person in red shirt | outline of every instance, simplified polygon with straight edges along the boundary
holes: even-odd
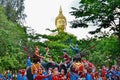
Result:
[[[102,66],[102,78],[103,80],[107,80],[106,77],[107,71],[105,66]]]
[[[52,80],[59,80],[59,78],[58,73],[59,75],[58,68],[56,67],[53,69]]]
[[[53,75],[52,80],[59,80],[59,79],[58,75]]]
[[[59,57],[62,58],[65,60],[63,64],[67,66],[70,62],[70,56],[68,55],[66,50],[64,49],[61,51],[63,52],[63,56]]]
[[[86,75],[86,72],[84,71],[80,73],[80,78],[85,79]]]
[[[40,55],[39,54],[39,49],[37,45],[35,48],[35,50],[34,54],[39,57],[42,58],[44,57]]]
[[[58,74],[59,80],[66,80],[65,72],[64,69],[61,69],[61,71],[59,75]]]
[[[50,76],[50,74],[46,76],[43,76],[42,73],[42,69],[40,67],[38,70],[38,73],[34,80],[43,80],[41,79],[46,78]]]
[[[86,60],[82,59],[83,64],[84,62],[85,68],[86,69],[90,67],[92,70],[92,72],[95,72],[96,68],[97,67],[93,66],[95,65],[90,62]]]
[[[68,68],[66,76],[66,80],[70,80],[71,73],[70,68]]]
[[[35,48],[34,54],[32,58],[33,59],[33,63],[42,62],[42,60],[44,57],[39,54],[39,49],[37,45]]]
[[[93,79],[95,79],[95,72],[91,72],[92,78]]]
[[[98,79],[99,74],[96,70],[95,73],[95,79]]]
[[[70,80],[71,72],[68,72],[66,76],[66,80]]]
[[[73,69],[76,74],[82,73],[84,70],[84,64],[81,62],[74,62],[73,65]]]
[[[79,75],[81,73],[84,71],[84,64],[81,60],[81,56],[82,55],[78,54],[73,58],[72,68],[72,72],[73,72]]]

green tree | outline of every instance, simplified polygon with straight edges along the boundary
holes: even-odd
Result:
[[[63,55],[62,50],[62,49],[66,49],[67,50],[69,55],[72,57],[75,53],[71,50],[70,45],[70,44],[75,45],[77,44],[77,40],[75,36],[71,34],[69,34],[65,32],[61,32],[55,35],[56,36],[48,35],[38,35],[43,39],[45,39],[45,41],[41,43],[39,41],[40,53],[43,53],[43,57],[45,52],[45,47],[47,47],[47,45],[50,49],[50,53],[52,54],[50,54],[54,60],[54,61],[59,62],[64,59],[59,59],[58,55],[59,56],[62,56]]]
[[[4,8],[0,6],[0,71],[3,71],[8,69],[12,70],[16,69],[25,68],[25,62],[26,54],[24,53],[23,52],[22,46],[25,44],[27,44],[28,40],[27,39],[26,29],[25,27],[20,25],[17,23],[13,23],[12,21],[8,20],[6,15],[5,14],[5,10]]]
[[[118,41],[116,36],[110,35],[112,36],[107,36],[108,34],[103,33],[94,38],[89,38],[85,39],[77,40],[75,36],[67,33],[60,33],[55,36],[47,35],[39,35],[43,38],[47,40],[42,43],[38,42],[37,44],[39,45],[40,49],[40,53],[44,56],[45,51],[45,47],[48,46],[50,48],[50,52],[53,57],[53,59],[57,62],[61,62],[59,61],[63,59],[60,59],[57,57],[63,55],[62,50],[62,49],[66,49],[68,52],[68,53],[71,57],[71,58],[76,54],[75,52],[71,50],[70,45],[70,44],[74,46],[77,44],[80,52],[86,54],[88,54],[82,58],[86,58],[89,61],[96,65],[98,67],[100,67],[104,65],[108,66],[108,58],[105,56],[112,55],[110,56],[109,57],[110,61],[109,62],[109,66],[113,65],[114,63],[115,65],[116,56],[120,53],[118,52],[119,48],[115,45],[118,45]],[[88,55],[90,56],[87,56]]]
[[[119,46],[120,49],[120,0],[80,0],[79,5],[79,7],[78,8],[72,7],[73,11],[70,13],[75,16],[76,20],[72,21],[71,23],[73,28],[82,27],[83,27],[85,28],[89,26],[89,23],[93,23],[96,27],[97,25],[97,29],[94,31],[89,32],[92,34],[94,34],[100,32],[102,28],[103,29],[104,28],[105,29],[109,29],[110,31],[112,30],[114,34],[118,36]]]
[[[92,53],[90,53],[88,58],[87,59],[93,63],[98,66],[103,66],[104,65],[108,66],[108,62],[109,64],[109,66],[116,64],[115,61],[116,63],[116,56],[118,56],[119,52],[118,42],[117,37],[112,35],[113,36],[107,37],[105,37],[98,40],[97,38],[93,43],[95,43],[94,48],[93,46],[93,50],[90,49],[90,52]]]
[[[0,4],[4,7],[6,16],[7,16],[7,19],[12,21],[15,22],[20,23],[20,24],[24,22],[26,15],[24,13],[24,0],[0,0]]]
[[[1,46],[2,46],[4,47],[0,47],[0,55],[5,55],[7,53],[16,53],[18,50],[19,52],[19,50],[22,45],[23,44],[25,44],[22,42],[27,42],[27,35],[25,31],[24,30],[24,26],[22,26],[16,23],[10,22],[12,21],[7,20],[7,17],[6,17],[4,9],[1,7],[0,8],[0,18],[1,16],[0,21],[0,42]]]

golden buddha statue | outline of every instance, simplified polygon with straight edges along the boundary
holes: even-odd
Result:
[[[67,21],[65,17],[62,13],[62,9],[60,5],[59,15],[58,15],[55,20],[55,24],[58,30],[58,32],[64,32],[65,28],[66,30]]]

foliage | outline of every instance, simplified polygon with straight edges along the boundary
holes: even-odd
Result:
[[[119,48],[117,47],[118,45],[118,41],[116,36],[115,35],[107,36],[110,35],[106,33],[102,33],[97,36],[93,38],[89,38],[85,39],[77,40],[75,36],[71,34],[65,33],[67,32],[64,32],[56,34],[56,36],[46,35],[37,34],[36,36],[39,36],[39,38],[43,38],[46,40],[43,42],[36,42],[34,43],[33,41],[35,47],[35,45],[38,45],[40,50],[39,51],[41,55],[45,56],[46,51],[45,50],[46,47],[49,47],[50,49],[50,51],[49,52],[52,57],[54,61],[59,63],[62,60],[62,61],[64,60],[60,58],[58,57],[63,55],[62,50],[62,49],[66,49],[68,54],[69,54],[71,58],[76,54],[75,52],[71,50],[70,45],[73,45],[75,47],[77,43],[80,52],[81,52],[88,55],[89,56],[85,56],[82,58],[86,58],[89,61],[96,65],[97,66],[102,67],[100,66],[107,65],[108,67],[108,58],[105,56],[108,56],[110,60],[109,63],[109,65],[111,65],[115,64],[116,60],[116,56],[120,55],[119,54]],[[33,48],[34,50],[34,47]]]
[[[14,69],[12,68],[18,69],[18,67],[21,68],[21,67],[25,67],[25,65],[24,64],[26,63],[23,63],[25,60],[25,53],[24,55],[23,52],[22,45],[26,43],[27,43],[27,35],[24,29],[24,26],[22,26],[16,23],[14,23],[8,20],[6,14],[5,16],[5,11],[3,7],[0,6],[0,18],[1,16],[0,21],[0,68],[1,66],[2,70],[5,70],[9,68],[10,69]],[[19,61],[20,63],[20,64],[18,63]],[[21,52],[22,54],[20,54]],[[17,65],[19,66],[16,66]]]
[[[117,37],[113,35],[109,36],[106,35],[108,34],[104,34],[104,33],[100,35],[95,37],[96,38],[92,38],[77,40],[73,35],[66,33],[60,33],[55,36],[47,35],[39,35],[43,38],[48,39],[42,43],[42,46],[41,44],[39,45],[40,49],[40,53],[44,56],[45,52],[45,48],[47,45],[50,49],[50,52],[54,60],[54,61],[59,62],[62,60],[63,62],[63,59],[59,59],[59,57],[57,57],[63,55],[62,50],[62,49],[66,49],[68,54],[71,56],[71,59],[76,53],[71,50],[70,45],[76,46],[75,45],[77,44],[80,51],[81,52],[85,54],[88,54],[88,56],[83,57],[85,58],[97,66],[101,66],[100,67],[104,65],[108,66],[108,58],[105,56],[109,56],[110,62],[109,60],[109,65],[111,65],[115,64],[116,60],[116,56],[120,55],[119,54],[119,48],[116,46],[118,46],[118,42]]]
[[[73,28],[82,27],[87,28],[85,27],[89,27],[89,24],[92,23],[96,26],[97,26],[97,29],[94,31],[90,31],[91,34],[93,34],[97,33],[101,31],[101,29],[109,29],[110,31],[112,30],[114,35],[115,33],[118,37],[119,43],[119,48],[120,46],[120,0],[80,0],[79,4],[79,8],[72,7],[73,11],[70,13],[76,17],[76,18],[77,19],[72,22],[71,23]]]
[[[25,61],[26,55],[20,52],[21,53],[17,53],[12,55],[7,54],[3,57],[0,57],[0,67],[1,71],[8,70],[8,69],[13,71],[14,69],[14,71],[17,70],[21,69],[26,67]]]
[[[22,46],[22,42],[27,41],[27,36],[25,32],[24,31],[23,27],[17,24],[13,23],[12,22],[7,20],[7,18],[4,14],[4,8],[3,10],[1,6],[0,9],[0,15],[1,13],[0,17],[1,15],[0,22],[0,42],[1,46],[2,46],[4,47],[0,47],[0,55],[5,55],[5,53],[10,53],[8,54],[13,53],[16,51],[16,52],[20,50],[18,49],[17,48],[21,46]]]
[[[43,53],[44,56],[45,51],[45,47],[47,47],[47,45],[50,49],[50,51],[52,58],[55,60],[53,61],[60,62],[60,60],[64,60],[62,59],[58,59],[60,58],[55,56],[62,56],[63,55],[62,50],[62,49],[66,49],[68,52],[68,54],[73,55],[74,54],[70,48],[70,46],[68,45],[72,44],[76,44],[77,40],[75,36],[71,34],[69,34],[65,32],[62,32],[55,35],[56,36],[48,35],[38,35],[41,37],[45,39],[46,39],[40,46],[39,44],[40,50],[41,52],[39,53]]]
[[[88,58],[88,60],[89,60],[95,64],[95,65],[100,66],[104,65],[108,66],[108,61],[110,63],[109,66],[112,65],[117,64],[115,62],[117,57],[119,54],[118,41],[116,36],[109,36],[111,37],[102,38],[98,40],[94,41],[95,44],[93,48],[93,52],[91,49],[90,52],[91,52]],[[107,60],[110,59],[110,61]],[[107,57],[108,55],[108,59]]]
[[[5,15],[7,16],[7,19],[13,21],[11,22],[23,23],[24,18],[25,20],[26,15],[24,13],[24,0],[0,0],[0,4],[4,7],[5,11]]]

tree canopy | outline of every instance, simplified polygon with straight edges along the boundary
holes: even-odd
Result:
[[[23,23],[25,19],[26,15],[24,12],[24,7],[25,9],[24,4],[24,0],[0,0],[0,4],[1,4],[3,8],[4,6],[5,12],[6,17],[7,15],[7,19],[13,21],[11,22],[16,22],[20,24],[24,24]]]
[[[5,10],[1,5],[0,8],[0,47],[1,45],[0,50],[0,71],[2,68],[2,72],[3,71],[7,69],[14,69],[12,70],[25,67],[25,60],[23,59],[23,61],[19,60],[23,58],[25,58],[25,55],[27,55],[23,53],[23,49],[22,47],[26,42],[27,44],[27,36],[26,32],[25,27],[20,25],[17,23],[15,23],[10,20],[8,20],[7,16],[5,14]],[[22,67],[21,63],[22,64],[24,65]],[[20,62],[21,64],[19,64]],[[19,66],[16,66],[17,65]]]
[[[73,28],[81,27],[85,27],[84,28],[91,26],[88,24],[92,23],[96,26],[98,26],[95,28],[98,28],[94,31],[90,31],[89,33],[93,34],[97,33],[101,31],[101,29],[109,29],[109,31],[113,31],[113,34],[117,35],[119,40],[119,48],[120,46],[120,0],[80,0],[79,5],[79,7],[78,8],[72,7],[73,11],[69,12],[71,13],[71,15],[75,16],[76,20],[72,21],[71,23]]]

